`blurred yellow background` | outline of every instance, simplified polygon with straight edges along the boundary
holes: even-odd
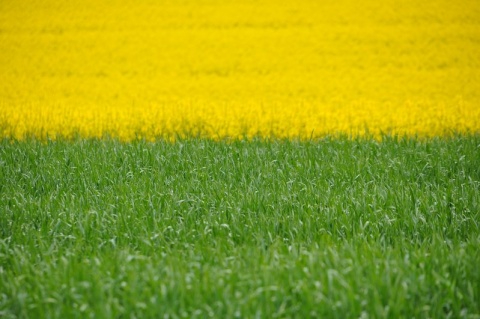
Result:
[[[0,6],[0,136],[19,138],[30,136],[98,137],[107,134],[126,140],[138,138],[174,138],[180,136],[197,136],[217,139],[244,137],[310,138],[339,133],[357,135],[404,134],[424,137],[480,132],[480,3],[476,0],[446,1],[358,1],[348,0],[250,1],[188,0],[170,1],[44,1],[2,0]]]

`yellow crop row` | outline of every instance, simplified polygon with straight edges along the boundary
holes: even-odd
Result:
[[[128,141],[137,138],[160,138],[173,139],[179,136],[198,136],[215,139],[248,137],[309,138],[331,134],[364,135],[399,134],[425,137],[480,132],[480,6],[477,0],[448,1],[442,0],[419,1],[373,0],[300,1],[248,0],[231,1],[209,0],[133,1],[129,0],[89,1],[52,1],[4,0],[0,6],[0,136],[21,139],[32,135],[41,138],[63,136],[99,137],[108,135]]]
[[[293,105],[257,104],[193,104],[171,103],[164,105],[151,105],[147,107],[123,106],[73,108],[67,105],[60,106],[40,107],[35,104],[25,105],[20,108],[4,106],[0,118],[2,125],[0,133],[5,136],[21,139],[30,136],[55,139],[59,136],[70,138],[75,136],[88,137],[100,137],[108,135],[127,141],[142,138],[153,140],[160,138],[169,140],[181,137],[199,137],[215,139],[246,138],[258,137],[271,138],[295,138],[306,139],[338,134],[353,136],[364,135],[380,137],[385,134],[392,135],[427,137],[438,136],[447,136],[459,133],[470,134],[480,132],[480,108],[459,100],[451,104],[432,104],[427,101],[415,103],[407,102],[401,105],[382,104],[361,102],[329,106],[305,103]]]

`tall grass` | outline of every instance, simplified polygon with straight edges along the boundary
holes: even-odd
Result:
[[[480,317],[480,252],[480,138],[476,136],[425,140],[388,138],[380,142],[366,140],[326,139],[319,141],[251,141],[217,142],[193,139],[175,143],[139,141],[127,144],[112,140],[82,140],[41,143],[33,140],[18,142],[3,140],[0,145],[0,316],[7,318],[114,318],[193,318],[380,317]]]

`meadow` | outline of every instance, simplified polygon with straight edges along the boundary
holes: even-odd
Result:
[[[2,0],[0,10],[0,318],[480,318],[480,106],[480,6],[477,0],[394,1],[313,0],[285,1],[155,0],[57,1]]]

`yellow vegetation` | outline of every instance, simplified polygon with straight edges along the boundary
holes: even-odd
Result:
[[[363,135],[398,134],[425,137],[480,132],[480,5],[477,0],[383,1],[328,0],[324,1],[304,0],[295,1],[253,0],[225,1],[215,0],[141,1],[52,1],[3,0],[0,6],[0,135],[20,139],[30,135],[41,138],[63,136],[99,137],[109,135],[128,141],[137,138],[174,138],[180,136],[198,136],[216,139],[245,137],[312,138],[333,134]]]

